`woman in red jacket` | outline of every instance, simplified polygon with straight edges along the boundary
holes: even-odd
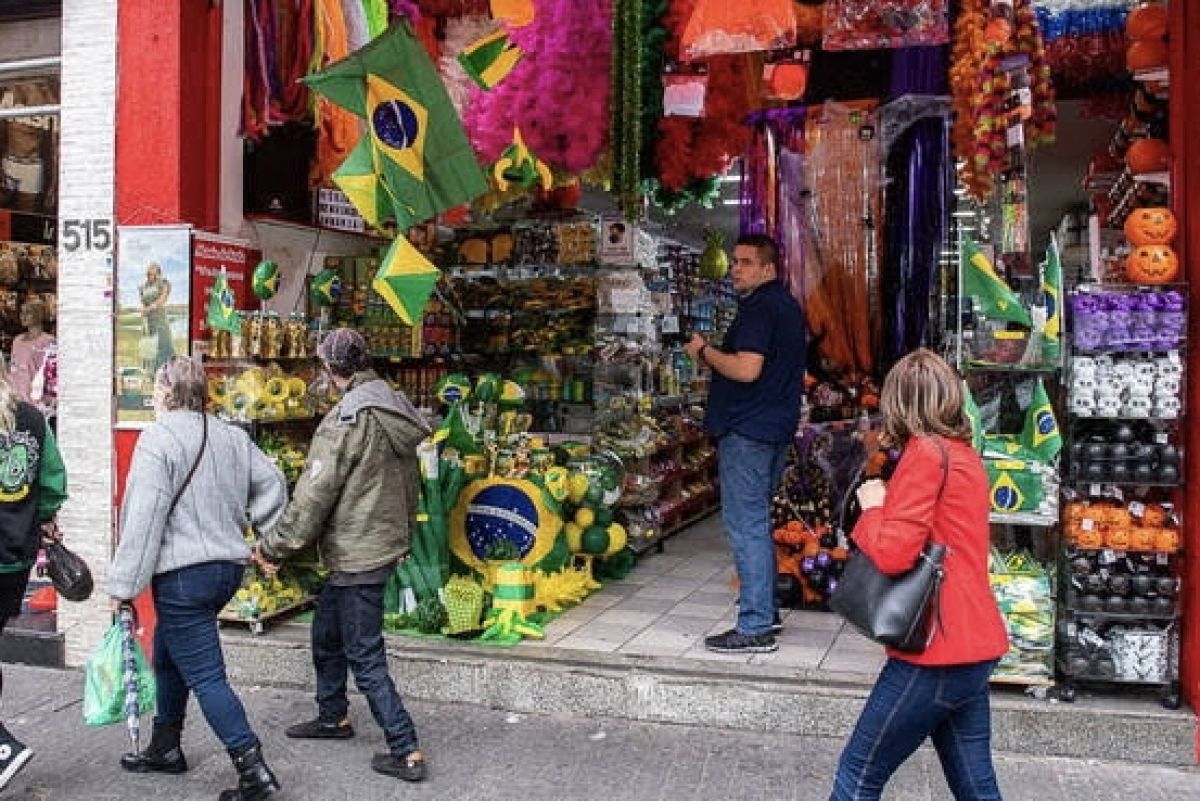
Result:
[[[988,582],[989,522],[988,484],[981,459],[972,448],[970,424],[964,413],[961,381],[952,368],[936,354],[923,348],[901,359],[888,374],[881,393],[884,442],[904,449],[888,487],[877,481],[867,482],[857,492],[863,512],[851,536],[882,572],[895,576],[912,568],[928,537],[947,546],[938,623],[930,645],[919,655],[888,650],[888,658],[840,759],[831,801],[866,801],[880,798],[884,786],[901,764],[928,738],[932,739],[949,785],[957,801],[1000,801],[990,748],[989,676],[1008,646],[1007,632]]]

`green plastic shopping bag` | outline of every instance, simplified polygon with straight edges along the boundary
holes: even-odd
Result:
[[[135,716],[149,712],[155,704],[155,683],[153,671],[148,664],[143,651],[129,627],[123,628],[120,622],[114,622],[88,660],[85,667],[85,683],[83,699],[83,715],[86,726],[100,727],[128,720],[131,713]]]

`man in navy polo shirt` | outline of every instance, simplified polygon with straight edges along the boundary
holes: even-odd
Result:
[[[805,363],[805,327],[802,309],[777,277],[778,246],[769,236],[754,234],[738,238],[730,277],[738,299],[738,312],[719,350],[696,333],[684,347],[696,362],[711,368],[712,374],[705,426],[718,443],[722,517],[730,540],[740,584],[738,617],[735,628],[705,639],[708,650],[724,653],[763,653],[777,650],[775,635],[779,627],[774,595],[776,562],[771,530],[771,505],[799,419]]]

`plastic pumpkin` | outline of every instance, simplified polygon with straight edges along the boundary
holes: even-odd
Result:
[[[1148,207],[1133,210],[1126,219],[1124,226],[1124,232],[1130,243],[1136,246],[1162,244],[1169,244],[1177,232],[1177,222],[1170,209],[1162,207]]]
[[[1131,282],[1142,284],[1160,284],[1172,282],[1179,275],[1179,264],[1177,256],[1172,248],[1166,245],[1143,245],[1135,248],[1128,256],[1126,262],[1126,275]]]
[[[1162,552],[1173,552],[1179,549],[1179,533],[1176,529],[1168,528],[1159,528],[1156,540],[1156,550]]]
[[[1158,3],[1144,3],[1132,9],[1126,18],[1125,27],[1126,37],[1132,41],[1138,41],[1160,39],[1166,36],[1169,17],[1168,11],[1165,5]]]
[[[1130,544],[1130,550],[1141,552],[1154,551],[1158,530],[1155,528],[1149,528],[1144,527],[1133,529]]]
[[[1168,50],[1165,42],[1160,39],[1147,39],[1133,42],[1126,51],[1126,68],[1132,72],[1155,69],[1166,66],[1169,60]]]
[[[1128,550],[1130,543],[1130,533],[1128,529],[1117,528],[1109,531],[1105,537],[1105,546],[1114,550]]]
[[[1169,168],[1170,158],[1170,148],[1165,140],[1154,138],[1142,138],[1131,143],[1125,157],[1127,167],[1135,174],[1141,174],[1161,171]]]

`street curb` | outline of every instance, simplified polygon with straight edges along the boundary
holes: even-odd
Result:
[[[613,718],[844,739],[851,731],[874,677],[864,674],[787,670],[769,666],[586,652],[531,645],[503,648],[388,636],[391,673],[405,696],[435,702],[464,703],[519,712]],[[1090,699],[1082,696],[1074,705],[1038,700],[1000,688],[993,693],[993,749],[1023,754],[1187,766],[1196,765],[1196,717],[1188,710],[1168,711],[1150,697]],[[258,637],[226,630],[223,642],[230,676],[239,682],[312,690],[313,683],[307,626],[284,625]]]

